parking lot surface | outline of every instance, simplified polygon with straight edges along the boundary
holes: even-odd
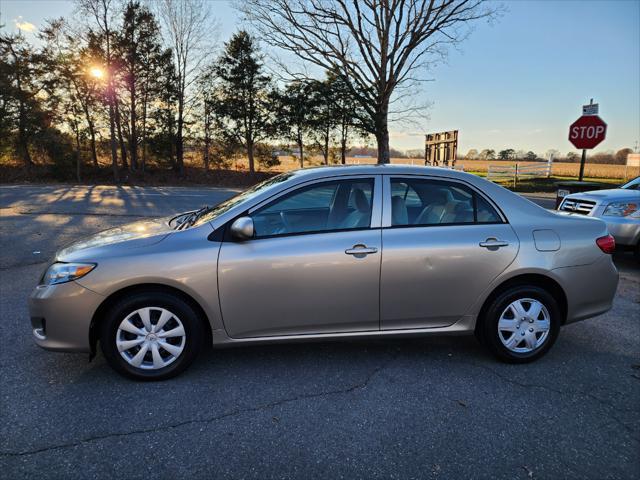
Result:
[[[0,186],[0,272],[2,333],[0,339],[0,478],[231,478],[501,478],[508,479],[607,478],[630,479],[640,475],[640,270],[630,256],[615,257],[621,276],[614,308],[605,315],[565,327],[550,354],[530,365],[507,365],[496,362],[470,337],[457,337],[284,345],[208,351],[182,376],[162,383],[137,383],[118,376],[107,365],[100,353],[89,363],[87,355],[50,353],[40,349],[32,342],[26,299],[54,252],[64,244],[83,235],[148,216],[158,216],[219,202],[235,192],[209,188],[55,186]]]

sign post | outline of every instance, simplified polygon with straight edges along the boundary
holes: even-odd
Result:
[[[584,169],[584,168],[586,161],[586,149],[583,149],[582,151],[580,167],[579,172],[579,181],[583,181]]]
[[[598,115],[598,104],[594,104],[592,98],[590,104],[582,106],[583,115],[579,118],[570,126],[569,135],[569,141],[577,148],[582,150],[582,154],[579,175],[579,181],[583,180],[585,161],[586,163],[586,150],[595,148],[599,144],[605,139],[607,125]]]

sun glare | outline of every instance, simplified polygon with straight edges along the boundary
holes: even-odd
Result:
[[[105,72],[102,68],[98,67],[91,67],[89,71],[90,76],[95,77],[93,78],[99,79],[103,78],[105,76]]]

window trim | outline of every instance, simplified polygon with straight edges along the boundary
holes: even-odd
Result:
[[[383,208],[382,229],[415,228],[445,227],[454,226],[474,226],[493,225],[510,224],[502,209],[485,194],[476,187],[468,182],[450,177],[437,177],[433,176],[405,174],[401,175],[394,174],[392,175],[383,175]],[[473,193],[474,222],[460,222],[440,224],[418,224],[396,225],[392,225],[391,198],[391,183],[392,179],[421,180],[436,182],[446,182],[460,185],[468,189]],[[476,195],[480,195],[496,212],[502,221],[486,222],[479,223],[477,220],[477,206]]]
[[[265,239],[282,238],[293,236],[322,234],[361,231],[367,230],[380,229],[382,222],[382,203],[383,199],[382,190],[382,182],[381,175],[369,174],[362,174],[360,175],[342,175],[311,180],[294,185],[287,189],[277,193],[242,212],[227,223],[230,226],[236,219],[244,216],[248,216],[276,201],[282,197],[293,193],[297,190],[319,184],[341,182],[352,182],[361,179],[373,181],[371,208],[371,217],[369,226],[345,229],[331,229],[312,231],[287,233],[268,235],[253,238],[244,242],[261,240]]]

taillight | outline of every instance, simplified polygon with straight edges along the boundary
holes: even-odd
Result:
[[[596,239],[596,243],[601,250],[606,254],[613,254],[615,251],[615,238],[611,235],[607,235]]]

